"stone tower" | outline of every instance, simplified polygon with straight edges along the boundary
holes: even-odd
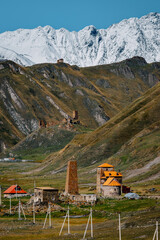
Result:
[[[74,194],[72,195],[78,194],[78,183],[77,168],[77,161],[69,161],[68,163],[67,172],[66,181],[65,190],[65,194]]]
[[[74,120],[78,120],[78,111],[74,110],[76,111],[73,111],[73,118]]]

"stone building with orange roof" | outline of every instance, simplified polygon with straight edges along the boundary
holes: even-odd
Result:
[[[107,163],[101,164],[103,165],[98,166],[97,171],[97,194],[101,195],[105,197],[115,197],[121,195],[122,181],[122,175],[121,173],[114,170],[114,166]]]

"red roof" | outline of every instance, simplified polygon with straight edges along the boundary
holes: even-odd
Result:
[[[17,185],[14,185],[10,186],[7,190],[2,193],[7,194],[17,194],[15,193],[20,194],[26,194],[27,192],[22,189],[21,188],[21,187]],[[17,186],[17,191],[16,189]]]

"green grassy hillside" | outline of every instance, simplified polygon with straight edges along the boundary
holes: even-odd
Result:
[[[51,127],[37,129],[37,130],[30,134],[25,138],[13,147],[6,151],[5,155],[8,156],[10,152],[15,158],[20,159],[24,159],[40,161],[44,159],[51,153],[58,151],[63,148],[69,143],[78,132],[76,129],[69,129],[61,128],[58,126],[49,126]]]
[[[160,155],[160,102],[160,82],[152,88],[122,111],[111,119],[108,122],[91,133],[78,135],[63,149],[57,153],[51,154],[45,161],[52,161],[52,165],[49,165],[44,171],[52,170],[52,167],[61,168],[70,160],[74,159],[78,161],[79,168],[87,167],[89,172],[102,162],[108,162],[116,166],[117,169],[121,169],[126,179],[130,179],[133,181],[137,181],[149,179],[154,181],[155,180],[158,185],[160,176],[160,159],[156,157]],[[133,173],[138,169],[142,169],[136,174]],[[86,168],[85,173],[86,175]]]

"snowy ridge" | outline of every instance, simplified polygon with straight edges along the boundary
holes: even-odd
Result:
[[[0,46],[0,58],[1,60],[5,60],[6,59],[11,60],[21,65],[27,66],[29,65],[33,65],[34,63],[26,57],[24,56],[26,55],[16,53],[15,51]]]
[[[111,26],[107,29],[101,29],[97,30],[94,26],[88,26],[78,32],[70,32],[63,28],[56,30],[50,26],[40,27],[31,30],[27,29],[20,29],[10,32],[5,32],[0,35],[0,59],[7,59],[12,60],[22,65],[28,66],[39,63],[50,62],[54,63],[60,58],[64,58],[64,61],[70,64],[74,64],[80,66],[89,66],[112,63],[113,62],[117,62],[135,56],[140,56],[146,59],[147,62],[160,61],[160,13],[151,13],[140,18],[131,18],[120,22]]]

